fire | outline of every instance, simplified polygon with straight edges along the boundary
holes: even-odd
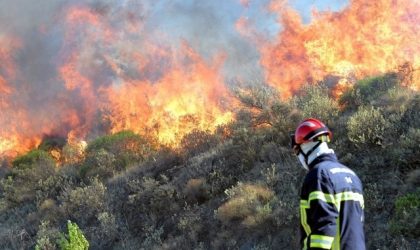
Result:
[[[113,133],[123,130],[132,130],[150,139],[166,145],[176,147],[183,136],[196,129],[214,132],[217,126],[228,123],[233,119],[232,108],[233,99],[225,85],[221,72],[225,57],[222,52],[212,59],[204,59],[185,42],[178,44],[162,44],[153,39],[144,36],[142,18],[132,13],[107,13],[106,9],[100,10],[83,5],[69,5],[64,7],[61,21],[56,24],[60,29],[55,35],[62,35],[62,40],[58,55],[55,59],[57,92],[48,102],[48,108],[45,113],[31,114],[25,106],[25,102],[20,103],[18,98],[20,89],[14,90],[11,83],[16,82],[19,69],[12,55],[21,49],[8,40],[0,39],[0,79],[1,109],[0,156],[12,157],[36,147],[40,144],[45,135],[55,135],[67,138],[67,154],[73,155],[78,151],[76,159],[82,157],[86,141],[102,134]],[[72,161],[55,149],[49,153],[58,160],[64,157],[64,162]],[[43,26],[42,33],[48,35],[49,29]],[[29,81],[21,86],[29,87]],[[160,38],[165,41],[163,33]]]
[[[127,129],[148,136],[152,133],[160,143],[175,146],[183,136],[195,129],[208,130],[213,131],[217,126],[231,121],[233,117],[231,112],[223,108],[222,101],[229,101],[230,97],[219,72],[223,62],[223,57],[217,58],[211,64],[207,63],[191,48],[185,43],[180,45],[179,52],[167,47],[155,45],[150,41],[138,39],[134,33],[132,19],[126,30],[118,31],[113,29],[106,18],[88,8],[77,9],[73,8],[68,13],[66,18],[69,31],[66,35],[67,39],[65,43],[63,54],[69,54],[60,69],[60,73],[66,87],[70,91],[78,91],[83,101],[84,124],[79,123],[80,118],[74,116],[75,125],[81,131],[72,133],[82,139],[90,130],[97,113],[102,113],[102,119],[109,123],[109,132],[113,133]],[[155,81],[149,77],[142,79],[133,79],[124,71],[123,67],[128,67],[139,74],[159,75]],[[111,77],[107,78],[101,78],[97,75],[103,74],[104,66]],[[166,62],[168,66],[164,72],[160,72],[160,62]],[[133,39],[127,42],[120,39],[129,36]],[[102,65],[93,65],[100,60]],[[96,82],[98,77],[105,82]],[[69,52],[67,47],[76,49]],[[133,43],[138,42],[136,47]]]
[[[9,37],[3,36],[2,37],[0,33],[0,62],[1,60],[0,69],[0,91],[1,97],[0,102],[1,108],[8,104],[4,100],[7,96],[11,94],[12,88],[7,84],[7,79],[13,79],[16,75],[14,63],[12,56],[13,51],[19,47],[19,42],[15,39]]]
[[[67,139],[68,153],[55,152],[50,153],[66,162],[71,161],[66,154],[82,159],[86,142],[98,136],[123,130],[132,130],[160,144],[177,147],[183,136],[195,130],[214,131],[218,126],[234,120],[233,111],[237,104],[225,82],[224,72],[235,59],[227,56],[237,54],[228,50],[210,54],[201,54],[193,48],[194,41],[182,41],[167,34],[155,24],[157,17],[151,10],[154,5],[138,4],[135,10],[131,9],[134,3],[68,3],[59,5],[53,21],[47,18],[36,29],[32,29],[34,41],[25,41],[26,34],[19,36],[0,32],[0,157],[6,156],[11,157],[37,147],[46,136],[56,135]],[[260,62],[266,73],[265,80],[280,91],[283,97],[288,97],[306,82],[317,82],[331,76],[337,80],[335,92],[338,96],[357,79],[370,75],[392,71],[400,72],[404,84],[417,90],[420,86],[420,43],[420,2],[412,0],[387,0],[369,1],[353,0],[342,12],[314,12],[311,24],[303,24],[297,12],[287,6],[287,1],[273,1],[269,10],[278,14],[281,31],[273,40],[268,34],[264,35],[250,25],[253,19],[239,18],[235,25],[238,32],[258,46]],[[235,3],[251,15],[250,9],[259,2],[239,0]],[[238,63],[248,59],[239,58]],[[40,60],[30,61],[35,56]]]
[[[314,12],[311,23],[307,25],[303,24],[298,13],[286,5],[284,1],[279,3],[273,1],[270,7],[272,11],[278,14],[278,21],[283,30],[279,34],[274,42],[260,44],[261,58],[261,63],[267,71],[266,80],[280,91],[283,97],[288,97],[304,83],[321,81],[328,76],[337,76],[345,80],[340,83],[337,91],[353,79],[391,71],[397,71],[399,66],[409,61],[415,69],[420,68],[420,46],[418,42],[420,38],[420,2],[413,0],[397,0],[393,1],[385,0],[372,1],[352,0],[346,8],[339,12]],[[420,81],[418,77],[411,82],[412,88],[419,89]]]
[[[30,124],[26,122],[27,115],[25,111],[19,107],[15,106],[14,98],[15,90],[9,83],[15,80],[18,72],[16,70],[15,62],[12,55],[21,45],[19,39],[4,35],[0,37],[0,108],[1,112],[0,121],[0,157],[7,156],[16,156],[18,152],[26,151],[40,143],[40,139],[35,136],[26,137],[23,133],[25,133],[25,128],[29,128]],[[15,124],[19,122],[19,127]]]
[[[188,65],[175,62],[171,69],[158,81],[154,83],[143,81],[130,82],[107,89],[111,113],[110,118],[113,132],[129,129],[142,134],[146,132],[154,133],[160,143],[171,145],[177,145],[182,137],[195,129],[214,131],[217,126],[230,122],[233,118],[233,114],[226,108],[233,101],[219,73],[223,58],[217,58],[210,66],[193,50],[185,43],[181,49],[180,54],[173,57],[183,56],[182,61],[189,61]]]

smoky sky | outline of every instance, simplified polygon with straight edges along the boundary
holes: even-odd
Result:
[[[239,0],[226,1],[176,0],[159,0],[155,1],[123,0],[119,1],[107,0],[75,0],[71,1],[59,0],[0,0],[0,36],[13,36],[20,40],[21,44],[13,53],[12,57],[18,69],[18,75],[7,82],[15,91],[11,99],[11,105],[21,107],[40,118],[33,121],[33,127],[41,127],[52,120],[62,120],[61,107],[53,104],[60,103],[75,110],[83,110],[83,105],[95,105],[95,103],[86,103],[83,96],[77,91],[67,91],[64,82],[57,69],[68,60],[73,49],[84,46],[83,51],[90,54],[90,61],[82,65],[90,75],[96,88],[118,82],[122,76],[117,75],[103,62],[110,58],[117,63],[125,78],[147,79],[152,82],[158,79],[168,65],[167,61],[154,58],[149,54],[151,63],[144,68],[144,72],[139,71],[130,61],[125,61],[119,53],[123,52],[140,51],[143,41],[151,41],[164,49],[173,50],[185,41],[206,60],[210,61],[220,53],[226,57],[222,69],[223,76],[228,80],[237,78],[254,80],[262,77],[262,70],[259,61],[259,53],[254,43],[241,35],[235,28],[235,23],[244,16],[256,30],[258,35],[268,40],[281,30],[275,16],[266,9],[270,0],[250,1],[248,6],[241,5]],[[65,40],[68,30],[64,18],[67,9],[76,6],[87,7],[108,21],[114,31],[123,30],[125,25],[133,23],[136,30],[135,34],[117,33],[119,43],[106,46],[100,43],[85,45],[84,33],[72,33],[76,37]],[[316,0],[309,4],[307,0],[290,1],[302,14],[302,18],[308,22],[310,5],[317,4]],[[329,6],[335,8],[340,6],[324,0],[318,6]],[[66,128],[66,123],[60,125]],[[86,45],[93,48],[86,49]],[[342,3],[347,1],[336,1]]]
[[[176,45],[182,40],[186,41],[205,58],[209,59],[218,53],[227,53],[224,71],[225,76],[229,78],[242,75],[257,74],[261,70],[258,62],[259,58],[258,52],[253,44],[239,34],[235,28],[235,22],[242,17],[248,18],[261,35],[268,38],[278,32],[279,26],[275,21],[275,16],[267,11],[268,0],[250,1],[248,6],[241,5],[239,0],[225,1],[169,0],[148,1],[130,0],[113,1],[109,0],[76,0],[72,1],[58,0],[44,0],[40,1],[26,0],[1,0],[0,5],[0,33],[12,33],[23,40],[24,47],[18,56],[19,65],[25,64],[23,74],[31,74],[34,84],[47,84],[50,78],[54,78],[54,66],[57,62],[55,57],[62,45],[62,37],[60,33],[63,10],[69,6],[85,5],[96,9],[109,17],[113,18],[113,22],[117,23],[119,18],[124,18],[121,13],[130,11],[134,17],[144,23],[141,36],[151,37],[165,33],[168,39],[164,41],[156,41],[171,46]],[[308,22],[310,18],[310,11],[315,7],[321,10],[342,8],[347,2],[346,0],[335,1],[325,0],[321,1],[297,0],[289,3],[301,12],[303,20]]]

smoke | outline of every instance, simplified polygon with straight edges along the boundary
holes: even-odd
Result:
[[[127,24],[127,20],[141,32],[141,36],[151,39],[166,46],[179,46],[179,42],[186,41],[194,49],[209,60],[216,55],[222,53],[226,54],[225,68],[224,73],[226,77],[236,77],[246,73],[250,69],[257,72],[258,64],[258,53],[254,45],[245,39],[235,30],[234,23],[240,17],[244,10],[239,1],[235,3],[223,1],[161,1],[146,2],[132,1],[80,1],[48,0],[42,1],[20,0],[15,1],[3,0],[0,5],[0,33],[12,33],[22,39],[26,50],[22,56],[22,60],[30,59],[35,62],[31,65],[33,71],[51,74],[54,70],[49,69],[49,64],[53,63],[60,47],[62,46],[62,21],[65,9],[71,6],[88,6],[107,19],[116,27]],[[45,83],[44,79],[39,80]],[[142,27],[138,27],[140,23]]]
[[[159,30],[163,30],[175,41],[180,37],[184,39],[196,50],[206,58],[210,58],[216,54],[221,53],[225,53],[227,57],[226,59],[224,72],[226,77],[231,78],[239,77],[244,78],[249,77],[249,73],[255,73],[259,70],[258,65],[258,53],[255,46],[237,32],[234,25],[243,13],[243,9],[238,1],[235,6],[227,1],[191,1],[191,4],[185,4],[185,1],[174,1],[173,3],[165,6],[158,14],[151,17],[152,24],[156,24]]]
[[[152,127],[157,130],[160,138],[162,134],[169,135],[175,140],[195,128],[207,130],[230,120],[233,103],[226,83],[238,81],[261,83],[265,81],[278,89],[283,96],[289,96],[305,82],[327,81],[336,82],[338,78],[352,79],[375,73],[388,71],[409,60],[418,68],[418,2],[399,0],[397,5],[384,0],[367,5],[361,0],[351,1],[349,6],[343,8],[348,1],[342,0],[330,12],[314,11],[309,23],[308,13],[299,9],[307,0],[292,1],[250,0],[223,1],[175,0],[142,1],[132,0],[76,0],[72,1],[56,0],[1,0],[0,5],[0,107],[0,153],[15,148],[24,141],[25,150],[37,144],[42,136],[52,134],[88,139],[104,133],[127,129],[143,132]],[[324,4],[332,1],[321,1],[315,8],[328,9]]]
[[[204,100],[217,106],[215,93],[226,99],[224,83],[227,79],[238,78],[245,79],[261,71],[258,65],[259,56],[255,45],[240,35],[233,24],[243,13],[243,7],[240,2],[163,0],[150,2],[129,0],[121,1],[78,0],[74,1],[54,0],[37,1],[25,0],[2,0],[0,4],[0,44],[4,49],[0,56],[9,63],[0,66],[1,88],[6,90],[1,97],[2,106],[0,142],[1,151],[12,149],[25,140],[33,147],[43,136],[53,134],[60,136],[72,135],[81,138],[89,138],[113,129],[116,116],[130,121],[148,123],[146,115],[164,114],[176,106],[176,112],[188,115],[199,112],[213,116],[214,121],[230,116],[218,110],[205,108]],[[182,97],[197,101],[204,111],[186,107],[187,101],[181,100],[182,104],[175,104],[175,99],[165,104],[152,99],[167,95],[169,90],[162,91],[162,87],[173,88],[169,82],[178,78],[177,84],[194,84],[193,92]],[[132,88],[136,88],[132,102],[145,107],[132,111],[128,117],[119,113],[132,108],[132,104],[114,100],[120,98],[115,92],[122,91],[133,92]],[[151,104],[167,111],[154,111]],[[179,79],[179,71],[186,75],[187,79]],[[171,119],[178,119],[179,114],[171,113]],[[131,128],[126,123],[121,128]],[[15,74],[8,74],[10,67]],[[201,125],[212,123],[210,119]],[[200,98],[188,95],[203,95]]]

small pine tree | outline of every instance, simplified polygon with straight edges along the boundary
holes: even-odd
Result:
[[[89,243],[83,234],[83,233],[79,228],[76,223],[71,223],[73,222],[69,221],[67,223],[68,232],[68,236],[66,237],[65,238],[64,234],[59,242],[59,245],[61,250],[87,250],[89,247]]]

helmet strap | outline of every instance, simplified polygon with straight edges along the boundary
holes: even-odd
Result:
[[[323,140],[319,140],[315,146],[314,146],[305,154],[301,148],[302,147],[299,147],[299,151],[304,157],[306,164],[308,164],[309,166],[308,160],[309,156],[322,144]]]

